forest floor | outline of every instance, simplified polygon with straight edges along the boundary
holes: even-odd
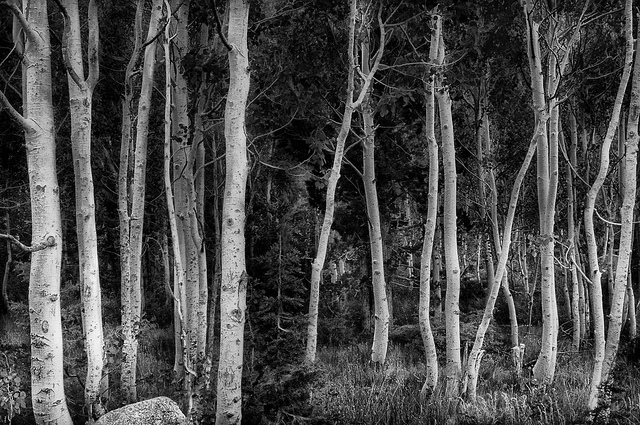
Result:
[[[306,417],[283,413],[276,422],[262,423],[365,424],[578,424],[585,423],[585,406],[588,393],[592,356],[589,348],[579,352],[571,351],[569,340],[560,340],[557,371],[554,384],[549,386],[535,386],[526,369],[519,379],[513,373],[508,347],[489,347],[481,365],[477,401],[473,403],[458,398],[447,400],[439,386],[430,400],[422,400],[419,393],[425,378],[424,358],[419,344],[395,344],[390,347],[387,363],[381,370],[371,369],[369,362],[369,344],[361,343],[343,347],[324,347],[319,350],[318,361],[321,378],[314,382],[308,401],[312,409]],[[24,305],[14,304],[11,322],[6,324],[0,335],[0,421],[7,420],[7,403],[3,396],[23,392],[26,396],[25,405],[13,412],[12,425],[33,424],[29,388],[29,339],[27,310]],[[142,399],[163,395],[179,399],[172,371],[173,346],[171,329],[164,329],[144,321],[140,341],[138,371],[138,395]],[[612,424],[640,424],[640,370],[638,363],[630,360],[633,356],[622,350],[614,376],[610,419]],[[79,322],[69,315],[64,319],[65,341],[65,386],[69,407],[78,424],[86,420],[82,411],[82,391],[84,352]],[[108,365],[117,377],[118,354],[117,328],[106,327]],[[523,341],[527,347],[526,360],[534,360],[537,353],[537,334],[523,330]],[[112,378],[108,409],[118,408],[116,380]]]

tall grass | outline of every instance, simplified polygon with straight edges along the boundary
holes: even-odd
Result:
[[[314,392],[312,399],[316,414],[333,423],[364,424],[518,424],[577,424],[585,422],[585,411],[591,367],[590,354],[571,352],[561,345],[559,352],[555,384],[548,386],[537,386],[526,373],[519,380],[514,376],[508,354],[487,353],[481,366],[477,400],[471,401],[458,398],[447,400],[444,396],[444,389],[440,385],[429,400],[422,400],[419,395],[425,374],[423,363],[399,347],[391,347],[386,367],[378,371],[373,370],[368,363],[369,351],[366,345],[344,348],[324,348],[318,355],[326,370],[326,381],[324,387]],[[618,376],[628,377],[621,385],[612,414],[613,423],[640,423],[640,398],[638,394],[638,371],[622,363]]]

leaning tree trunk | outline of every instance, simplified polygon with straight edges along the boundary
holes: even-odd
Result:
[[[385,33],[379,12],[378,21],[380,25],[379,48],[375,56],[374,63],[369,73],[365,75],[358,98],[353,101],[354,87],[354,77],[356,66],[355,54],[356,0],[351,0],[349,23],[348,56],[349,60],[346,100],[341,126],[336,141],[333,164],[327,180],[327,190],[325,200],[325,211],[318,241],[316,255],[312,264],[306,350],[304,359],[308,362],[315,362],[316,356],[320,280],[325,261],[333,218],[335,206],[335,193],[340,174],[346,139],[350,132],[353,112],[361,105],[377,70],[384,50],[385,38]]]
[[[622,205],[620,211],[620,237],[618,249],[618,259],[616,267],[615,282],[609,318],[609,323],[602,367],[601,383],[608,383],[610,374],[614,365],[616,357],[623,325],[622,319],[630,260],[634,219],[634,209],[636,197],[637,163],[637,155],[639,137],[638,132],[638,125],[640,117],[640,55],[636,54],[634,66],[625,144],[624,171],[624,184]]]
[[[52,102],[51,55],[47,5],[46,1],[26,2],[22,9],[12,4],[0,3],[9,8],[20,23],[26,41],[23,53],[23,72],[24,80],[23,117],[11,106],[4,95],[0,93],[0,104],[8,109],[10,115],[24,128],[25,135],[31,204],[33,238],[41,238],[39,249],[32,252],[29,285],[29,304],[31,351],[31,392],[34,416],[37,424],[46,425],[57,424],[72,425],[64,389],[63,362],[63,346],[60,304],[62,233],[59,192],[56,168],[54,113]]]
[[[515,303],[509,285],[508,270],[504,270],[501,281],[495,281],[500,282],[508,309],[510,322],[511,344],[511,349],[512,359],[516,371],[516,375],[520,375],[524,353],[524,345],[521,345],[519,339],[519,330]],[[490,218],[492,229],[493,243],[496,254],[500,258],[502,250],[503,242],[500,235],[498,219],[498,194],[494,169],[490,168],[488,172],[488,183],[491,191],[490,214]],[[492,141],[490,133],[490,121],[486,110],[483,119],[483,124],[484,138],[488,152],[492,151]],[[493,280],[493,274],[490,274],[489,281]]]
[[[87,375],[85,383],[85,406],[89,420],[93,421],[95,411],[100,409],[100,391],[104,361],[102,313],[95,207],[95,202],[91,161],[92,99],[93,92],[99,76],[99,64],[98,47],[99,31],[96,1],[90,1],[88,6],[89,24],[88,54],[89,72],[87,79],[84,77],[81,30],[78,4],[78,0],[66,0],[62,3],[66,9],[64,13],[66,19],[63,44],[64,59],[68,75],[72,151],[75,176],[76,202],[76,227],[81,285],[82,317],[85,345],[87,356]]]
[[[546,125],[546,119],[539,122],[513,186],[510,198],[507,215],[505,221],[502,245],[499,254],[498,264],[495,271],[495,275],[489,277],[494,280],[490,286],[491,290],[488,296],[483,315],[482,320],[478,328],[472,349],[468,357],[463,384],[463,391],[469,399],[475,400],[480,363],[484,353],[483,347],[484,339],[490,323],[500,287],[500,283],[506,271],[512,234],[512,228],[518,199],[523,180],[529,167],[537,147],[536,134],[544,129]],[[521,350],[522,346],[517,348]]]
[[[363,149],[363,170],[362,177],[364,188],[367,212],[370,246],[375,318],[374,325],[374,334],[371,352],[371,360],[373,364],[379,366],[384,364],[387,352],[390,315],[384,269],[384,259],[380,212],[378,200],[375,170],[375,134],[371,93],[371,87],[362,104],[362,115],[364,132]],[[369,33],[367,32],[361,46],[361,55],[362,71],[366,74],[370,73],[369,64],[370,59],[369,48]]]
[[[438,148],[435,131],[435,120],[434,75],[429,75],[425,82],[425,134],[427,141],[427,148],[429,160],[428,197],[427,213],[421,259],[420,273],[419,323],[426,356],[426,378],[420,393],[422,397],[430,396],[436,388],[438,377],[438,364],[436,347],[430,321],[431,273],[432,255],[436,229],[438,207],[439,161]],[[432,20],[433,26],[430,47],[430,63],[436,66],[441,29],[441,17],[436,15]]]
[[[141,262],[143,239],[143,230],[148,132],[156,57],[157,34],[162,16],[162,0],[153,0],[142,69],[142,80],[138,108],[135,142],[135,146],[130,148],[132,139],[131,128],[131,116],[123,115],[123,142],[121,146],[121,154],[119,184],[119,201],[121,260],[121,275],[122,333],[123,333],[121,387],[126,401],[130,403],[137,401],[136,374],[139,326],[141,318]],[[132,85],[126,85],[125,94],[125,104],[129,98]],[[140,8],[136,15],[136,29],[140,24]],[[130,113],[131,105],[125,105],[124,114]],[[131,167],[133,172],[133,177],[129,186]],[[134,47],[134,56],[140,51]],[[134,158],[129,158],[130,149]]]
[[[589,274],[591,281],[591,307],[593,315],[594,347],[595,353],[587,407],[590,412],[594,412],[598,406],[599,396],[599,390],[601,385],[605,355],[605,341],[604,312],[602,300],[602,275],[599,265],[598,249],[593,220],[596,201],[609,170],[609,151],[617,129],[623,102],[631,71],[634,47],[632,24],[632,2],[628,0],[625,3],[625,30],[626,50],[623,74],[621,78],[606,134],[601,149],[599,171],[587,194],[584,215],[586,242],[588,252]]]
[[[245,250],[245,205],[246,183],[248,170],[245,125],[246,127],[246,105],[250,83],[247,40],[249,5],[248,0],[230,0],[229,5],[229,18],[228,41],[231,48],[228,52],[230,79],[225,112],[226,165],[225,190],[223,202],[221,248],[220,337],[220,351],[218,375],[216,425],[241,424],[243,350],[247,281]]]

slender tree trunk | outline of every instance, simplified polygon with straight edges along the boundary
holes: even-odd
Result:
[[[507,269],[502,274],[501,281],[496,280],[495,282],[500,282],[508,309],[510,322],[511,342],[512,357],[517,374],[519,375],[521,369],[523,354],[521,351],[525,348],[519,344],[519,330],[515,303],[509,287],[509,281]],[[495,177],[494,169],[490,168],[488,174],[488,180],[491,191],[490,218],[492,226],[493,243],[496,254],[500,257],[502,250],[503,242],[500,235],[498,217],[498,192]],[[483,123],[484,137],[487,152],[492,151],[492,141],[490,131],[490,122],[486,111],[483,116]],[[493,272],[489,277],[489,281],[493,281],[494,277]]]
[[[557,354],[558,316],[555,292],[554,235],[554,225],[558,177],[559,109],[556,94],[562,76],[569,60],[569,54],[578,37],[581,22],[579,21],[566,45],[559,43],[559,35],[562,31],[561,25],[564,21],[557,19],[550,24],[547,31],[547,44],[549,51],[546,72],[543,70],[539,36],[539,24],[533,20],[534,7],[532,0],[521,0],[526,21],[527,41],[532,93],[537,133],[537,167],[538,199],[541,243],[540,250],[541,278],[541,290],[543,322],[541,350],[533,370],[534,379],[542,383],[551,383],[554,377]],[[548,128],[541,128],[538,123],[547,119],[548,114]],[[547,86],[545,90],[545,74]]]
[[[178,365],[177,376],[184,379],[184,385],[187,417],[191,420],[193,398],[192,385],[195,373],[192,368],[191,358],[188,352],[190,344],[187,334],[187,325],[185,315],[187,300],[185,287],[186,275],[183,256],[181,250],[181,241],[178,229],[178,217],[174,206],[175,201],[172,183],[174,180],[171,175],[171,139],[173,134],[172,127],[172,106],[174,102],[172,78],[172,63],[170,50],[170,27],[166,26],[164,31],[163,50],[164,55],[165,87],[164,132],[163,167],[163,178],[167,207],[167,215],[169,224],[174,262],[173,263],[173,275],[174,287],[173,291],[174,311],[175,364],[174,371]],[[166,18],[172,15],[171,5],[165,0]]]
[[[421,259],[420,276],[419,321],[421,334],[425,350],[427,375],[421,391],[421,397],[427,397],[432,394],[437,384],[439,368],[435,343],[430,321],[431,273],[432,254],[436,230],[438,207],[439,163],[439,157],[435,131],[435,119],[434,76],[429,75],[424,81],[425,89],[425,112],[427,148],[429,159],[428,199],[427,213]],[[442,17],[437,15],[432,18],[432,33],[430,47],[430,62],[435,65],[438,57]]]
[[[218,375],[216,425],[241,424],[243,350],[247,281],[245,253],[245,206],[246,184],[248,170],[245,125],[246,127],[246,105],[250,83],[247,40],[249,5],[248,0],[230,0],[229,5],[229,18],[228,41],[232,48],[228,51],[230,80],[225,113],[226,167],[225,188],[223,201],[221,247],[220,351]]]
[[[83,65],[82,38],[78,4],[78,0],[64,0],[66,19],[63,44],[64,59],[68,75],[71,127],[72,151],[75,176],[76,204],[76,226],[81,286],[82,315],[85,345],[87,356],[87,375],[85,383],[85,405],[90,423],[94,422],[94,411],[100,415],[101,408],[99,397],[104,364],[103,333],[101,308],[101,295],[95,210],[95,202],[91,164],[92,96],[99,72],[98,53],[99,28],[97,18],[97,6],[94,1],[90,1],[88,10],[89,18],[89,74],[86,80]]]
[[[376,183],[375,166],[375,136],[372,101],[371,96],[371,87],[362,104],[362,114],[364,135],[363,148],[363,171],[362,178],[364,187],[367,212],[372,268],[372,285],[374,297],[374,306],[375,314],[373,342],[371,352],[371,360],[374,365],[382,366],[385,362],[388,344],[389,320],[390,315],[388,302],[384,268],[384,258],[381,222]],[[366,74],[370,73],[369,60],[370,62],[368,32],[364,35],[365,39],[361,45],[361,55],[362,71]]]
[[[197,146],[190,141],[191,126],[189,115],[189,92],[183,66],[183,62],[190,46],[188,23],[190,1],[172,0],[171,5],[175,19],[175,35],[171,48],[173,91],[173,106],[172,110],[173,172],[174,203],[176,213],[180,252],[185,274],[184,290],[186,303],[181,306],[184,319],[183,325],[188,344],[187,352],[188,358],[183,362],[186,368],[196,368],[197,353],[204,349],[199,344],[201,319],[200,294],[200,261],[199,254],[201,239],[196,216],[196,196],[194,170],[194,165]],[[193,378],[186,374],[184,383],[186,392],[191,392],[195,383]],[[203,304],[206,308],[206,296]]]
[[[3,330],[6,323],[5,320],[10,314],[8,295],[7,291],[9,276],[10,275],[13,262],[13,255],[11,243],[8,239],[6,243],[7,256],[0,292],[0,331]],[[8,210],[5,213],[6,234],[10,234],[11,230],[10,221],[10,216]]]
[[[31,234],[40,239],[38,250],[32,250],[29,283],[29,303],[31,354],[31,391],[33,411],[37,425],[72,425],[64,389],[63,362],[63,345],[60,304],[60,293],[62,246],[62,230],[59,191],[56,168],[54,113],[52,101],[51,62],[51,52],[47,6],[46,2],[26,2],[22,8],[12,4],[5,4],[13,13],[22,28],[25,43],[23,53],[23,115],[19,114],[9,103],[5,96],[0,93],[0,104],[24,129],[25,135],[31,206]]]
[[[458,256],[457,237],[457,200],[457,179],[455,155],[453,123],[451,109],[452,102],[449,94],[448,87],[444,86],[435,93],[438,102],[441,131],[444,180],[444,245],[447,288],[445,299],[446,356],[446,397],[457,397],[459,392],[459,385],[462,366],[460,352],[459,296],[460,292],[460,265]],[[439,57],[444,59],[444,48],[443,37],[441,32],[439,43]]]
[[[148,43],[145,48],[140,97],[138,103],[138,114],[135,135],[135,145],[132,144],[130,106],[126,104],[123,119],[123,142],[121,146],[121,157],[119,183],[119,210],[121,226],[121,292],[122,310],[123,354],[121,378],[121,388],[128,403],[137,401],[136,374],[139,325],[141,317],[141,260],[143,240],[143,225],[146,182],[147,143],[150,109],[156,58],[156,36],[162,16],[162,0],[153,0],[147,37]],[[125,87],[125,104],[130,98],[131,84]],[[141,11],[137,10],[136,27],[139,28]],[[137,42],[133,54],[138,55],[139,47]],[[129,185],[131,171],[133,176]]]
[[[433,265],[433,270],[432,274],[434,298],[433,300],[434,308],[434,322],[438,323],[442,323],[443,319],[442,296],[441,269],[442,271],[442,216],[439,214],[436,218],[436,224],[434,244]],[[441,204],[442,206],[441,196],[438,196],[438,212]]]
[[[568,257],[570,262],[569,268],[571,279],[571,290],[572,294],[571,311],[571,315],[573,327],[572,332],[572,346],[575,351],[580,350],[581,338],[581,334],[580,309],[579,305],[580,295],[577,266],[576,265],[576,254],[577,246],[575,234],[575,213],[574,209],[575,193],[573,183],[573,169],[577,164],[577,157],[576,152],[577,142],[577,138],[572,135],[570,139],[571,143],[569,150],[569,157],[570,163],[566,165],[567,197],[567,232],[569,247]]]
[[[354,87],[354,72],[356,62],[355,55],[355,38],[356,0],[352,0],[349,21],[348,57],[349,61],[345,107],[339,133],[337,137],[333,163],[327,182],[327,190],[325,200],[325,212],[318,241],[316,255],[312,264],[307,336],[307,343],[305,357],[306,362],[315,362],[317,343],[317,328],[319,301],[319,290],[322,270],[324,266],[335,207],[335,193],[339,178],[346,139],[351,129],[351,122],[353,113],[362,103],[367,93],[374,75],[378,68],[384,50],[385,38],[385,33],[379,13],[378,19],[380,26],[380,37],[379,48],[375,56],[374,63],[369,73],[365,76],[357,99],[353,101]]]
[[[630,77],[633,58],[634,45],[632,23],[632,2],[628,0],[625,3],[625,37],[626,43],[624,69],[616,96],[607,131],[600,153],[600,164],[598,173],[587,194],[584,215],[585,231],[589,265],[591,309],[593,313],[594,352],[594,363],[587,407],[589,411],[594,412],[598,405],[600,384],[603,380],[603,371],[605,355],[605,341],[604,314],[602,294],[602,274],[599,267],[598,250],[593,218],[596,200],[604,182],[609,169],[609,151],[616,132],[628,81]]]
[[[197,250],[198,266],[198,291],[197,326],[196,330],[197,336],[196,362],[197,380],[194,392],[194,402],[199,404],[193,409],[196,414],[202,412],[203,391],[210,385],[210,363],[207,358],[207,353],[209,294],[209,284],[207,260],[207,252],[204,239],[205,207],[205,165],[206,161],[205,142],[205,120],[207,103],[209,99],[206,93],[208,84],[207,72],[202,70],[197,102],[197,111],[194,118],[194,133],[192,147],[192,154],[194,166],[193,184],[189,185],[195,203],[190,214],[192,236]],[[201,24],[200,31],[200,41],[203,55],[209,43],[209,27],[205,24]]]
[[[519,194],[524,178],[535,153],[537,146],[535,135],[534,135],[513,186],[511,194],[507,216],[505,220],[504,237],[499,255],[498,264],[494,275],[490,277],[495,281],[491,286],[491,291],[488,297],[481,323],[476,334],[474,344],[468,358],[464,380],[463,391],[471,400],[475,400],[476,394],[478,374],[481,360],[484,352],[483,347],[484,338],[488,329],[493,313],[493,311],[500,287],[500,282],[506,270],[507,263],[511,240],[512,227]],[[546,121],[539,121],[535,134],[546,127]],[[522,351],[524,347],[518,346],[519,350]]]
[[[623,199],[620,211],[620,238],[618,248],[618,258],[616,266],[615,281],[609,318],[609,323],[602,367],[601,383],[607,383],[616,359],[623,324],[622,318],[629,268],[632,240],[634,216],[634,210],[636,195],[638,137],[638,124],[640,117],[640,55],[636,54],[634,66],[625,144],[624,171],[624,179]]]

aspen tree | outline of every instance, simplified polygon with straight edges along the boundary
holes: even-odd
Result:
[[[340,174],[346,139],[350,132],[353,112],[361,105],[368,91],[369,87],[378,68],[384,51],[385,39],[384,25],[381,19],[381,11],[378,15],[378,22],[380,26],[379,47],[374,57],[374,62],[369,73],[364,76],[358,96],[354,101],[354,91],[356,62],[355,53],[356,0],[351,0],[350,7],[348,45],[348,69],[346,99],[341,125],[336,141],[333,164],[327,179],[327,190],[325,200],[325,211],[318,240],[316,255],[312,264],[306,352],[305,357],[306,362],[315,362],[316,357],[320,279],[324,267],[335,207],[335,193]]]
[[[639,136],[638,131],[638,125],[640,118],[640,56],[636,52],[634,65],[628,117],[626,131],[624,164],[624,183],[622,205],[620,209],[620,238],[618,248],[618,260],[616,266],[615,281],[609,318],[609,323],[603,361],[602,362],[601,383],[609,383],[610,375],[614,365],[617,354],[623,324],[622,320],[626,289],[628,282],[629,265],[631,253],[634,217],[634,208],[636,199],[637,163],[637,156]],[[630,6],[626,9],[630,16]],[[636,37],[640,34],[640,30],[637,30]]]
[[[488,296],[483,315],[482,320],[478,328],[473,346],[468,358],[465,373],[463,380],[463,392],[470,400],[475,400],[476,396],[477,382],[480,365],[484,352],[483,348],[484,339],[490,323],[500,287],[500,283],[506,270],[512,234],[512,227],[515,216],[516,207],[522,183],[535,153],[537,146],[535,135],[532,139],[525,157],[513,185],[510,198],[507,215],[505,221],[502,245],[499,253],[499,257],[494,276],[491,276],[493,282],[490,286],[491,290]],[[534,134],[544,130],[546,124],[546,120],[540,120]],[[518,349],[523,349],[519,345]]]
[[[227,37],[230,80],[225,110],[226,173],[222,215],[221,256],[220,325],[220,350],[218,371],[216,425],[241,424],[243,352],[247,281],[245,250],[245,199],[248,168],[246,138],[246,105],[250,84],[250,76],[247,40],[249,5],[249,0],[230,0],[228,7],[229,24]]]
[[[153,0],[142,69],[142,79],[137,111],[137,120],[135,132],[135,143],[132,147],[133,140],[131,112],[133,96],[131,78],[137,65],[137,56],[142,48],[140,42],[140,31],[143,2],[139,1],[136,16],[136,45],[127,69],[123,107],[122,144],[121,144],[118,199],[120,222],[121,276],[122,327],[123,336],[121,386],[125,398],[129,403],[137,401],[136,373],[139,326],[141,318],[141,262],[143,239],[143,228],[146,185],[147,145],[149,128],[149,119],[156,59],[157,35],[162,14],[163,0]]]
[[[579,339],[582,340],[586,337],[585,292],[584,286],[585,284],[582,273],[577,274],[578,288],[578,297],[577,301],[578,313],[578,317],[577,321],[579,325]],[[578,137],[575,104],[569,116],[571,147],[570,148],[570,162],[575,168],[577,164],[577,157]],[[581,270],[580,257],[576,243],[575,235],[581,232],[574,232],[573,244],[574,248],[572,259],[572,261],[575,261],[574,267],[576,271]],[[575,187],[572,193],[572,195],[575,201]]]
[[[206,323],[203,319],[206,315],[207,302],[206,269],[206,259],[202,253],[203,236],[200,229],[197,204],[198,198],[194,173],[196,159],[204,145],[197,145],[191,136],[192,126],[189,117],[189,91],[183,63],[190,47],[190,39],[188,29],[188,21],[190,1],[172,0],[171,7],[175,16],[174,34],[171,45],[171,74],[174,84],[172,114],[172,151],[174,198],[180,251],[185,275],[185,283],[184,287],[186,304],[182,305],[185,331],[188,343],[188,351],[189,359],[182,360],[193,367],[204,358]],[[194,384],[188,375],[185,380],[186,387]]]
[[[593,313],[594,351],[594,360],[587,407],[592,413],[598,406],[599,390],[603,377],[603,373],[605,354],[605,336],[602,285],[602,275],[599,265],[599,258],[593,218],[596,201],[609,170],[609,151],[617,130],[622,106],[632,67],[634,47],[632,20],[632,7],[631,0],[627,0],[624,5],[625,25],[624,29],[625,37],[625,55],[623,73],[618,88],[606,135],[601,146],[599,170],[587,194],[584,215],[585,232],[589,266],[589,277],[591,281],[591,309]]]
[[[444,232],[444,244],[445,266],[447,281],[447,289],[445,297],[446,362],[445,376],[446,380],[446,397],[458,397],[462,367],[460,349],[460,319],[459,302],[461,274],[457,243],[457,180],[452,112],[452,103],[448,86],[443,84],[443,80],[439,79],[435,94],[438,104],[442,144],[443,169],[444,177],[444,218],[443,222]],[[438,48],[438,57],[443,60],[445,56],[445,48],[441,30]]]
[[[371,352],[371,360],[374,365],[383,365],[387,354],[390,314],[385,277],[384,262],[383,242],[375,172],[375,135],[373,109],[371,95],[372,91],[370,85],[361,107],[361,111],[363,122],[364,137],[363,144],[363,172],[361,176],[363,182],[367,212],[370,247],[373,295],[375,316],[374,325],[374,334]],[[370,23],[366,21],[361,48],[361,63],[362,71],[365,75],[371,72],[369,63],[371,58],[369,49]]]
[[[62,252],[62,230],[59,191],[56,169],[54,114],[52,101],[51,54],[47,1],[25,2],[21,8],[12,2],[0,1],[0,7],[9,8],[24,33],[14,42],[22,54],[23,82],[23,114],[19,113],[0,91],[0,104],[23,129],[25,136],[31,207],[31,230],[34,246],[28,250],[32,252],[29,279],[29,302],[31,361],[31,393],[34,416],[38,425],[72,425],[64,389],[63,354],[63,344],[60,305],[61,258]]]
[[[71,135],[73,162],[75,175],[76,205],[76,226],[81,286],[82,315],[85,349],[87,356],[87,375],[85,383],[85,405],[90,422],[93,422],[94,410],[99,415],[101,409],[99,397],[104,363],[104,344],[101,308],[101,294],[96,226],[95,203],[91,160],[92,100],[94,89],[99,77],[99,56],[98,52],[99,34],[98,12],[96,2],[91,0],[88,6],[88,75],[86,79],[83,65],[82,38],[78,4],[78,0],[64,0],[62,4],[64,8],[65,26],[63,41],[63,54],[68,77],[71,125]]]
[[[517,315],[515,304],[509,285],[508,271],[505,269],[502,273],[501,280],[495,280],[495,269],[492,262],[488,262],[494,272],[489,274],[489,279],[500,283],[508,309],[510,322],[511,340],[511,350],[512,358],[516,371],[516,375],[520,374],[524,352],[524,345],[520,345]],[[488,179],[488,184],[491,190],[490,205],[490,218],[492,229],[493,242],[495,251],[500,259],[503,248],[503,241],[500,235],[498,219],[498,192],[495,177],[495,173],[493,167],[487,171]],[[492,148],[492,141],[490,133],[490,123],[488,115],[485,110],[483,117],[483,138],[485,142],[487,151],[490,152]],[[507,230],[505,222],[505,231]],[[527,163],[525,171],[528,167]]]
[[[164,29],[163,47],[165,76],[165,98],[164,121],[163,177],[167,208],[167,212],[172,245],[173,259],[173,274],[174,286],[173,290],[174,306],[174,333],[176,352],[176,359],[182,359],[182,364],[176,375],[184,378],[184,383],[187,417],[191,419],[193,400],[192,384],[194,377],[193,364],[188,352],[189,346],[189,341],[186,334],[185,315],[187,300],[185,288],[185,269],[180,248],[180,239],[178,231],[178,220],[174,204],[173,180],[171,174],[171,164],[172,110],[173,100],[172,67],[170,43],[171,42],[170,25],[166,25]],[[172,15],[172,8],[169,2],[164,0],[167,21]],[[184,368],[187,374],[182,374]]]
[[[439,157],[435,131],[435,101],[434,94],[435,88],[434,84],[435,74],[431,73],[424,81],[425,91],[425,132],[429,162],[428,193],[428,202],[421,258],[420,273],[419,324],[425,350],[427,374],[421,392],[422,397],[430,396],[436,387],[438,379],[438,361],[435,343],[430,321],[431,273],[432,255],[436,229],[438,206],[438,197]],[[432,34],[430,44],[429,62],[431,66],[437,66],[442,18],[435,14],[432,18]]]
[[[579,304],[580,295],[576,257],[577,246],[574,203],[575,201],[575,192],[573,182],[573,169],[575,168],[577,160],[576,151],[576,145],[573,143],[578,141],[572,137],[569,149],[569,161],[566,167],[567,195],[567,235],[569,247],[568,246],[569,269],[571,281],[571,315],[573,328],[572,331],[572,346],[575,351],[579,351],[582,337],[581,333],[580,310]]]
[[[565,33],[562,19],[550,19],[547,31],[547,45],[549,50],[546,71],[543,67],[539,31],[540,24],[534,20],[534,8],[532,0],[521,0],[526,24],[526,36],[534,111],[537,133],[537,186],[540,235],[541,297],[543,321],[541,350],[533,370],[534,379],[542,383],[549,383],[553,381],[557,357],[558,316],[555,292],[554,224],[559,173],[558,165],[559,117],[558,99],[556,95],[560,82],[568,63],[571,50],[578,38],[584,10],[569,39],[565,44],[560,43],[560,34]],[[537,123],[548,120],[548,128],[542,128]]]

